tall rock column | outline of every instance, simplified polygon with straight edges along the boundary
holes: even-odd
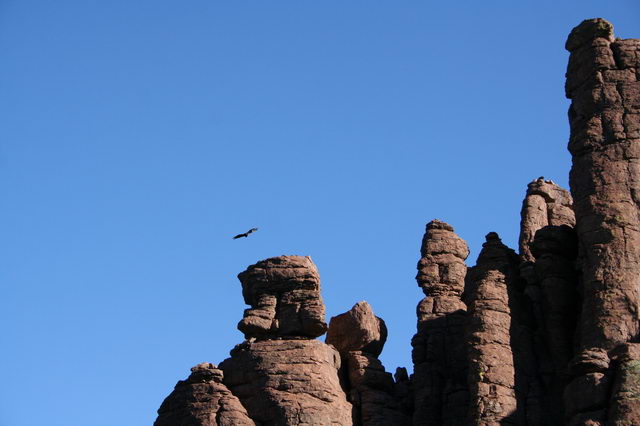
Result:
[[[640,299],[640,86],[637,73],[640,66],[640,40],[614,40],[612,24],[602,19],[586,20],[572,31],[565,46],[571,53],[567,70],[566,93],[572,102],[569,112],[571,131],[569,146],[573,159],[570,180],[576,216],[576,226],[583,262],[584,300],[580,339],[581,347],[608,349],[638,337],[638,306]]]
[[[492,232],[488,234],[476,264],[469,272],[467,283],[466,296],[469,320],[467,332],[470,402],[468,424],[479,425],[492,425],[506,423],[517,423],[515,419],[517,406],[516,389],[516,371],[511,343],[512,323],[510,300],[511,289],[517,276],[518,259],[515,253],[503,244],[497,234]]]
[[[569,147],[573,160],[570,176],[583,274],[583,299],[579,338],[580,353],[573,360],[569,370],[575,377],[565,390],[567,413],[570,423],[605,421],[615,365],[625,365],[624,361],[611,366],[609,352],[619,345],[637,341],[639,337],[640,269],[640,85],[638,72],[640,68],[640,39],[615,40],[611,23],[599,18],[585,21],[571,31],[566,44],[570,57],[567,71],[566,94],[572,101],[569,113],[571,132]]]
[[[466,379],[466,357],[464,341],[464,331],[466,316],[466,306],[461,300],[467,268],[464,262],[469,253],[467,244],[454,233],[453,227],[446,223],[436,220],[427,224],[421,247],[421,258],[418,264],[417,282],[426,296],[418,305],[417,310],[418,320],[417,333],[412,340],[412,355],[414,366],[413,384],[415,397],[413,421],[414,425],[465,425],[468,402],[468,395]]]
[[[317,269],[309,257],[293,256],[282,256],[264,260],[253,265],[239,275],[245,300],[251,306],[238,326],[248,340],[232,349],[231,357],[219,364],[224,373],[224,383],[246,408],[249,417],[258,424],[266,426],[323,425],[352,425],[352,407],[340,385],[338,374],[340,355],[333,347],[314,339],[325,332],[324,307],[320,295],[320,282]]]
[[[527,189],[521,212],[520,238],[519,242],[520,256],[520,274],[526,284],[524,293],[530,305],[535,324],[532,330],[533,350],[537,363],[534,381],[539,380],[538,403],[540,416],[545,418],[545,424],[562,424],[564,418],[562,399],[566,378],[565,371],[569,360],[573,355],[573,339],[578,312],[579,296],[576,289],[578,276],[575,266],[575,260],[577,253],[577,241],[574,230],[575,216],[572,206],[572,198],[569,192],[549,180],[541,177],[529,183]]]

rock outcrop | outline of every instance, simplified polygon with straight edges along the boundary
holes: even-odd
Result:
[[[412,338],[414,371],[413,379],[414,399],[413,424],[418,425],[465,425],[468,402],[468,394],[466,378],[466,356],[464,342],[464,334],[466,306],[461,300],[467,268],[464,262],[469,253],[467,244],[455,234],[453,229],[449,224],[436,220],[427,224],[421,247],[421,258],[418,264],[418,273],[416,279],[426,296],[418,305],[417,310],[418,319],[417,334]]]
[[[615,40],[612,25],[603,19],[591,19],[573,29],[565,46],[570,53],[565,94],[571,99],[569,148],[573,161],[570,177],[571,193],[541,177],[529,183],[521,212],[519,255],[503,244],[496,233],[489,233],[474,267],[467,268],[468,246],[448,224],[434,219],[426,225],[416,279],[425,296],[417,305],[417,331],[411,342],[414,372],[410,377],[404,368],[398,368],[394,379],[379,360],[387,335],[386,325],[366,302],[359,302],[349,311],[331,319],[325,344],[315,339],[327,331],[318,270],[308,256],[281,256],[260,261],[240,274],[244,299],[249,306],[238,326],[245,338],[218,367],[206,362],[195,367],[187,380],[180,381],[161,405],[155,426],[212,425],[343,425],[370,426],[421,425],[448,426],[509,424],[527,426],[581,425],[640,425],[640,40]]]

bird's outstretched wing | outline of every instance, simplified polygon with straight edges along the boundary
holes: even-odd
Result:
[[[250,234],[258,230],[258,228],[253,228],[248,231],[244,233],[239,234],[233,237],[233,239],[238,239],[244,237],[246,238]]]

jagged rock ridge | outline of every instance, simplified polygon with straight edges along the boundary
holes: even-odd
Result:
[[[640,39],[615,40],[611,23],[599,18],[585,21],[572,30],[565,46],[570,53],[565,94],[572,101],[569,114],[571,132],[569,147],[573,162],[570,177],[570,192],[541,177],[529,183],[522,206],[519,254],[503,244],[498,235],[490,231],[474,267],[467,268],[468,247],[449,224],[435,219],[426,225],[416,279],[425,296],[417,305],[417,331],[411,342],[414,375],[399,367],[394,379],[378,359],[387,337],[386,325],[367,302],[358,302],[350,311],[332,318],[327,328],[317,269],[309,257],[283,256],[262,260],[239,275],[248,308],[238,326],[246,337],[218,367],[207,362],[196,366],[187,380],[179,382],[160,407],[155,425],[390,425],[640,425],[640,123]],[[314,339],[327,332],[326,344]]]

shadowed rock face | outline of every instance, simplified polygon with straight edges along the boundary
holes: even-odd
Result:
[[[450,225],[435,219],[427,225],[421,248],[421,258],[418,264],[417,282],[427,296],[417,306],[418,321],[417,334],[412,338],[414,371],[413,379],[414,399],[413,425],[465,425],[468,397],[466,378],[466,362],[464,342],[464,331],[466,306],[461,300],[467,268],[464,262],[469,253],[467,245],[454,231]]]
[[[246,310],[243,318],[238,325],[239,330],[244,333],[245,337],[268,338],[283,336],[298,336],[314,338],[324,334],[327,329],[325,321],[325,310],[320,293],[320,281],[317,269],[309,257],[295,256],[282,256],[262,260],[237,276],[242,284],[244,301],[252,307]]]
[[[203,363],[191,368],[192,373],[187,380],[178,382],[174,390],[165,400],[158,411],[159,415],[153,426],[255,426],[254,422],[249,418],[245,409],[240,402],[222,382],[223,375],[222,371],[210,363]]]

